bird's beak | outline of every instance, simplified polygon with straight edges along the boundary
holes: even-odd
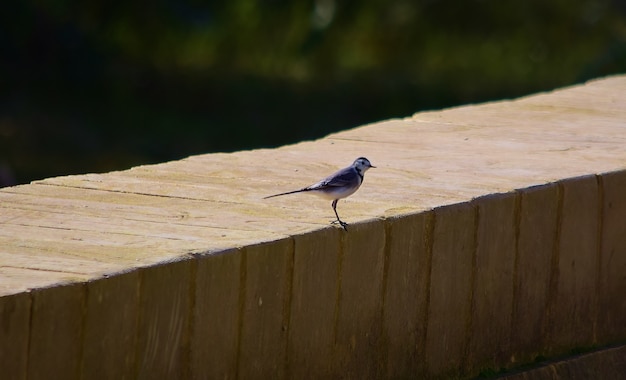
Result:
[[[370,165],[370,168],[376,168],[376,166]]]

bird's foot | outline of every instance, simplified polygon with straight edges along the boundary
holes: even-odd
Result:
[[[348,225],[347,223],[340,220],[335,220],[330,223],[332,224],[340,224],[342,228],[346,231],[347,231],[347,227]]]

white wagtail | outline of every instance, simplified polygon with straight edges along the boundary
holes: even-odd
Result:
[[[302,192],[310,192],[326,199],[332,200],[332,207],[338,220],[331,223],[339,223],[347,232],[347,223],[343,222],[339,217],[336,208],[338,200],[349,196],[356,192],[362,184],[364,177],[364,173],[370,168],[375,168],[366,157],[360,157],[354,161],[352,165],[340,170],[335,173],[316,183],[307,187],[297,190],[264,197],[264,199]]]

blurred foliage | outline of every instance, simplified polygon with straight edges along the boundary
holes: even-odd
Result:
[[[252,0],[208,1],[189,0],[123,1],[23,0],[4,4],[0,19],[0,184],[20,183],[53,175],[121,169],[138,164],[163,161],[198,153],[268,147],[317,137],[368,122],[409,115],[420,110],[517,96],[576,83],[592,78],[626,71],[626,7],[623,2],[606,0],[569,1],[427,0],[298,1],[276,0],[256,1]]]

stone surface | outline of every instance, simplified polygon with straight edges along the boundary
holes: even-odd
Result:
[[[30,327],[29,325],[32,299],[29,293],[24,293],[13,296],[0,297],[0,367],[4,376],[12,379],[21,380],[27,378],[27,364]]]
[[[383,277],[385,254],[384,250],[385,240],[385,232],[382,223],[373,221],[349,225],[349,233],[341,233],[339,296],[335,335],[336,348],[334,356],[334,369],[340,371],[350,378],[379,378],[383,370],[382,359],[380,355],[382,319]]]
[[[182,378],[189,377],[189,368],[185,364],[189,359],[189,341],[192,287],[191,289],[192,269],[192,260],[187,259],[175,262],[144,268],[139,271],[140,296],[138,301],[139,313],[137,327],[137,349],[135,358],[136,378],[141,379],[152,379],[160,377],[175,378]]]
[[[286,378],[286,355],[287,337],[289,329],[289,312],[291,279],[293,271],[293,241],[289,238],[268,243],[251,246],[244,249],[244,262],[242,275],[244,279],[242,319],[240,330],[240,340],[238,364],[238,378],[266,378],[279,379]]]
[[[475,264],[473,287],[471,327],[466,366],[468,370],[484,368],[500,368],[509,366],[511,349],[510,344],[515,269],[516,249],[517,198],[515,193],[483,197],[475,201],[478,211]]]
[[[424,351],[430,278],[431,251],[433,220],[432,213],[422,213],[401,218],[388,219],[386,229],[386,260],[383,320],[383,339],[386,346],[386,377],[391,378],[408,378],[424,374]]]
[[[194,369],[192,378],[201,379],[234,379],[237,375],[237,361],[239,345],[239,330],[241,321],[242,301],[242,254],[240,250],[233,249],[214,254],[198,255],[198,261],[195,275],[194,314],[191,336],[191,364]]]
[[[598,289],[599,298],[598,303],[597,340],[603,342],[617,342],[626,340],[626,289],[626,224],[624,215],[626,215],[626,171],[604,174],[600,177],[602,189],[602,214],[601,259]]]
[[[33,292],[28,350],[28,379],[49,379],[51,374],[64,379],[79,379],[82,338],[84,326],[83,315],[85,299],[85,286],[81,283],[42,289]]]
[[[81,376],[94,378],[111,379],[133,378],[135,374],[135,357],[137,349],[137,336],[139,311],[138,307],[139,293],[139,273],[134,271],[108,278],[100,279],[87,283],[87,294],[83,341],[83,349],[81,365]]]
[[[455,376],[463,364],[468,342],[471,313],[472,274],[474,269],[476,241],[475,231],[476,221],[476,209],[473,205],[466,204],[455,207],[448,206],[435,210],[429,302],[425,348],[425,360],[428,374],[433,375],[441,374]]]
[[[295,248],[294,253],[294,262],[288,345],[288,378],[296,379],[313,378],[328,378],[338,369],[333,367],[335,336],[335,323],[338,311],[338,285],[340,281],[340,247],[342,231],[334,228],[326,228],[319,231],[294,237]]]
[[[520,203],[517,237],[517,255],[515,263],[515,275],[511,335],[511,362],[532,362],[538,356],[542,354],[546,341],[545,335],[548,323],[548,306],[552,273],[552,259],[555,252],[559,213],[559,193],[557,185],[552,184],[519,191]]]
[[[498,379],[505,380],[574,380],[605,379],[623,379],[626,372],[626,346],[622,345],[621,346],[605,348],[597,351],[571,357],[565,360],[561,360],[543,365],[536,368],[513,374],[498,377]]]
[[[559,237],[557,241],[558,249],[553,276],[554,282],[552,292],[552,300],[549,306],[549,325],[547,333],[552,353],[562,354],[572,347],[590,347],[594,342],[594,328],[596,317],[597,287],[599,262],[599,249],[598,230],[600,213],[597,180],[595,176],[588,176],[561,182],[562,196],[562,213],[560,219]]]
[[[161,373],[173,377],[302,377],[340,373],[350,378],[473,375],[483,367],[533,362],[535,357],[626,340],[626,259],[625,200],[626,186],[626,75],[519,99],[420,113],[404,119],[390,120],[275,149],[201,155],[177,161],[116,172],[53,178],[0,190],[0,339],[0,348],[15,346],[20,358],[9,369],[16,378],[39,378],[54,372],[67,379],[106,370],[115,378],[133,371],[132,377],[149,378]],[[268,195],[304,187],[347,165],[360,156],[367,156],[377,168],[367,172],[361,190],[338,204],[341,217],[350,224],[348,233],[328,223],[335,218],[329,202],[303,193],[263,200]],[[13,360],[18,354],[0,352],[0,363]],[[109,352],[114,340],[123,340],[125,348]],[[53,341],[59,350],[46,350]]]

